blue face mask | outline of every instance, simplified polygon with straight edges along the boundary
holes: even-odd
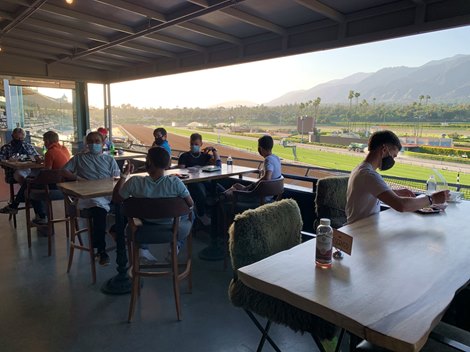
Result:
[[[91,153],[94,154],[100,154],[102,151],[102,145],[100,144],[88,144],[88,148]]]
[[[196,145],[192,145],[191,148],[191,152],[194,153],[199,153],[200,151],[200,146]]]

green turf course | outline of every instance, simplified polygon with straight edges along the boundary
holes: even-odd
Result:
[[[331,169],[336,169],[350,171],[359,163],[363,160],[364,155],[354,156],[338,154],[328,151],[320,151],[297,147],[297,151],[298,161],[320,167]],[[423,180],[427,180],[432,171],[430,168],[405,164],[400,164],[398,157],[398,161],[392,169],[382,173],[386,175]],[[237,137],[221,135],[220,140],[222,145],[238,148],[257,153],[257,140],[246,137]],[[171,127],[165,127],[168,132],[183,136],[189,137],[192,133],[197,132],[203,136],[203,141],[209,143],[217,143],[217,134],[212,132],[191,130]],[[291,149],[289,148],[284,148],[277,144],[274,145],[273,153],[286,160],[294,160]],[[446,179],[448,183],[456,183],[457,172],[437,169]],[[460,173],[460,184],[465,185],[470,185],[470,174],[466,174]]]

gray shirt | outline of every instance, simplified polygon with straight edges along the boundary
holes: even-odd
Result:
[[[95,180],[115,177],[120,175],[120,170],[115,160],[112,156],[104,154],[95,154],[88,152],[84,152],[76,155],[70,159],[64,167],[64,169],[74,173],[77,177],[89,180]],[[79,208],[81,209],[93,207],[100,207],[108,211],[110,210],[109,204],[111,200],[110,196],[106,197],[100,197],[88,199],[81,199],[79,202]]]

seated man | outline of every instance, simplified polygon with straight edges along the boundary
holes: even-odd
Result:
[[[86,136],[87,150],[76,155],[64,166],[64,176],[71,180],[79,178],[90,180],[94,180],[115,177],[120,175],[120,170],[115,160],[111,155],[103,154],[103,146],[104,140],[102,135],[98,132],[91,132]],[[93,245],[97,250],[100,265],[107,265],[110,261],[109,257],[105,250],[106,246],[105,240],[106,228],[106,218],[110,208],[110,204],[111,197],[98,197],[89,199],[80,199],[79,204],[79,209],[87,209],[91,216],[93,228],[92,239],[93,237]]]
[[[178,160],[178,168],[183,168],[199,166],[205,166],[211,164],[215,164],[217,160],[220,160],[219,156],[215,148],[210,146],[203,149],[201,149],[203,144],[201,135],[197,133],[193,133],[190,137],[190,151],[181,154]],[[196,210],[198,218],[200,219],[204,226],[210,225],[210,218],[205,213],[205,204],[208,188],[210,188],[210,182],[199,182],[188,185],[188,189],[196,205]],[[212,151],[212,155],[208,154]]]
[[[70,159],[70,153],[68,149],[64,146],[59,143],[59,137],[57,133],[53,131],[49,131],[43,134],[43,140],[46,150],[44,157],[44,169],[61,170]],[[42,225],[47,224],[47,218],[45,209],[45,205],[44,201],[35,199],[31,201],[35,212],[36,217],[33,221],[34,223]],[[49,186],[51,190],[57,189],[54,184]]]
[[[224,192],[225,198],[231,199],[233,190],[244,190],[248,191],[254,189],[260,181],[265,181],[278,179],[282,177],[281,167],[281,163],[279,157],[272,153],[274,142],[271,136],[267,135],[258,138],[258,153],[264,158],[264,162],[261,168],[260,173],[260,177],[258,181],[248,186],[243,185],[238,183],[234,184],[231,188]]]
[[[103,151],[111,151],[113,144],[111,140],[109,139],[108,135],[108,131],[106,128],[102,127],[101,127],[97,129],[97,133],[98,132],[103,136],[104,142],[103,147]]]
[[[14,159],[22,155],[24,155],[36,161],[41,161],[39,154],[32,145],[24,141],[25,133],[22,128],[15,128],[12,133],[12,140],[0,148],[0,160],[7,160]],[[12,183],[16,182],[21,185],[21,186],[16,196],[14,201],[5,207],[0,209],[0,213],[11,214],[17,214],[19,203],[24,202],[24,194],[26,189],[25,178],[31,174],[31,169],[13,170],[9,168],[5,168],[5,177],[8,183]]]
[[[156,146],[149,149],[146,159],[146,168],[149,175],[144,177],[135,176],[127,180],[127,176],[132,172],[132,163],[124,170],[123,175],[115,187],[113,194],[113,201],[120,202],[130,197],[147,198],[172,198],[177,197],[184,198],[189,207],[193,207],[193,201],[186,187],[178,177],[172,176],[165,176],[164,172],[170,160],[170,156],[164,148]],[[182,217],[180,221],[178,237],[178,247],[179,249],[190,232],[192,221],[187,217]],[[145,260],[152,261],[156,261],[149,251],[147,245],[141,243],[140,257]],[[165,219],[147,220],[143,219],[144,224],[156,224],[167,225],[173,223],[173,219]],[[157,236],[158,232],[153,230]]]
[[[449,191],[443,191],[437,192],[429,196],[423,196],[415,197],[414,193],[407,189],[392,190],[385,182],[376,169],[387,170],[393,166],[398,153],[402,147],[399,139],[392,131],[380,131],[374,133],[369,140],[368,147],[369,153],[363,162],[352,171],[348,182],[346,212],[348,224],[377,213],[380,211],[380,201],[401,212],[410,211],[414,211],[431,205],[444,203],[449,198]]]
[[[155,139],[152,145],[152,147],[158,146],[162,147],[169,153],[170,157],[170,163],[171,161],[171,148],[167,139],[167,132],[165,128],[161,127],[157,128],[153,131],[154,140]]]

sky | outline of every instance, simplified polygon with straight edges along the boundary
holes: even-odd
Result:
[[[374,72],[385,67],[407,66],[412,67],[420,66],[430,61],[441,59],[459,54],[470,54],[470,46],[466,45],[470,36],[470,26],[460,28],[341,48],[292,56],[187,73],[119,83],[111,85],[111,105],[131,104],[140,108],[151,107],[178,108],[189,107],[211,107],[231,101],[248,101],[257,104],[266,103],[288,92],[295,90],[308,89],[318,84],[345,77],[358,72]],[[103,108],[103,85],[89,84],[89,106]],[[59,97],[64,94],[64,90],[39,89],[42,94]],[[71,96],[71,92],[66,92],[66,96]]]

